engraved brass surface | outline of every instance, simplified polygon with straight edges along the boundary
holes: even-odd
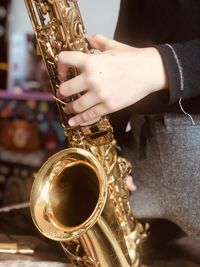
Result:
[[[131,211],[129,200],[129,195],[124,178],[131,173],[131,166],[128,161],[118,156],[116,152],[116,143],[113,136],[113,130],[106,116],[101,118],[96,122],[89,125],[74,127],[69,127],[68,122],[69,116],[63,113],[62,102],[57,101],[63,127],[70,147],[52,156],[40,169],[33,184],[31,195],[31,212],[33,220],[39,231],[48,238],[59,241],[72,263],[76,266],[121,267],[138,267],[140,263],[140,254],[141,244],[146,235],[148,226],[140,223],[135,219]],[[27,8],[35,33],[39,49],[45,63],[55,98],[60,83],[58,79],[57,68],[57,56],[62,51],[77,51],[85,53],[91,53],[89,44],[84,36],[85,31],[77,2],[76,0],[25,0]],[[71,68],[68,73],[68,79],[78,75],[79,71]],[[79,96],[73,96],[67,101],[71,101]]]

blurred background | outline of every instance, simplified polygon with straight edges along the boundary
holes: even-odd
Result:
[[[66,147],[65,137],[60,123],[60,119],[56,105],[53,100],[48,78],[41,57],[36,54],[36,42],[25,5],[24,0],[0,0],[0,266],[29,266],[29,262],[38,259],[34,266],[45,266],[46,262],[51,261],[51,267],[56,260],[56,266],[66,266],[65,259],[59,246],[47,240],[39,234],[32,222],[29,209],[29,197],[32,184],[34,179],[34,175],[45,160],[59,150]],[[97,33],[102,33],[109,37],[113,37],[116,22],[118,14],[119,4],[119,0],[92,0],[80,0],[79,5],[88,35],[93,35]],[[4,245],[5,242],[11,244],[15,247],[23,242],[29,247],[36,247],[36,252],[35,257],[25,255],[19,256],[17,252],[16,256],[11,254],[12,250],[8,247],[5,254]]]
[[[31,179],[33,172],[38,169],[47,157],[63,147],[65,143],[63,132],[61,127],[56,105],[53,101],[49,81],[41,57],[36,54],[36,41],[33,32],[32,27],[25,4],[23,0],[0,0],[0,205],[6,204],[13,201],[10,196],[4,197],[10,193],[6,193],[8,181],[20,181],[21,177]],[[102,1],[79,0],[79,4],[88,35],[93,35],[97,33],[102,33],[109,37],[113,37],[115,27],[118,14],[119,4],[118,0]],[[22,192],[26,192],[24,198],[28,198],[28,191],[21,188]]]
[[[41,85],[37,83],[42,80],[40,76],[41,72],[40,68],[38,69],[38,73],[35,71],[39,64],[38,60],[35,54],[34,45],[35,40],[33,36],[32,26],[28,17],[27,11],[23,0],[19,0],[5,1],[1,0],[1,9],[6,11],[1,12],[5,16],[1,26],[3,29],[4,35],[1,37],[8,43],[4,47],[4,53],[1,53],[2,55],[8,52],[8,81],[7,86],[5,85],[6,81],[1,80],[0,85],[1,89],[7,87],[8,90],[18,90],[17,86],[21,85],[26,90],[40,89],[39,91],[48,90],[43,83],[41,87]],[[113,37],[115,27],[118,14],[119,4],[119,0],[112,0],[108,1],[104,0],[101,1],[79,0],[79,4],[86,29],[88,35],[93,35],[97,33],[101,33],[109,37]]]
[[[0,266],[32,266],[36,267],[40,266],[63,267],[67,266],[65,257],[57,242],[47,240],[39,234],[32,222],[29,209],[29,196],[35,174],[46,159],[61,149],[67,147],[56,105],[53,100],[48,78],[41,59],[36,52],[36,42],[26,8],[23,0],[0,0]],[[200,261],[199,250],[186,238],[178,227],[166,221],[152,221],[150,239],[145,245],[143,259],[148,266],[161,267],[198,267]],[[88,36],[100,33],[112,38],[114,33],[118,15],[120,0],[79,0],[79,5]],[[20,256],[11,254],[8,247],[6,254],[3,248],[5,242],[14,246],[22,244],[29,248],[35,248],[34,256],[25,254]]]

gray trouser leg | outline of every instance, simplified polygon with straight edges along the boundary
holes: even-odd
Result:
[[[189,118],[183,114],[165,114],[161,116],[150,115],[146,116],[140,115],[133,116],[131,122],[132,129],[133,145],[125,149],[125,155],[133,163],[133,178],[138,190],[132,193],[131,200],[134,214],[138,218],[161,218],[170,220],[175,223],[193,239],[200,242],[200,115],[193,115],[196,124],[194,127]]]

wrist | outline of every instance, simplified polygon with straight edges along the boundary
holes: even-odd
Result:
[[[150,93],[158,91],[164,89],[168,88],[169,86],[168,78],[166,70],[162,57],[160,53],[157,48],[151,47],[150,48],[146,48],[148,49],[150,64],[149,63],[150,68],[151,84]]]

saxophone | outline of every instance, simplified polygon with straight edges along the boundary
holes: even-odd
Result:
[[[141,244],[147,233],[148,225],[139,223],[132,214],[129,199],[129,194],[124,179],[131,171],[131,166],[126,159],[117,156],[116,149],[116,142],[113,136],[113,130],[106,115],[93,122],[73,128],[68,125],[69,116],[63,112],[63,102],[55,97],[60,84],[57,72],[57,56],[62,51],[79,51],[85,53],[92,53],[91,48],[84,36],[85,32],[77,0],[25,0],[27,8],[37,40],[38,46],[48,73],[54,97],[56,101],[65,135],[68,139],[69,147],[53,155],[40,169],[35,178],[31,191],[30,202],[32,219],[40,232],[49,239],[59,241],[69,260],[76,266],[113,267],[138,267],[140,263]],[[80,73],[76,68],[70,68],[68,72],[68,80]],[[78,95],[70,97],[69,101],[73,101]]]

